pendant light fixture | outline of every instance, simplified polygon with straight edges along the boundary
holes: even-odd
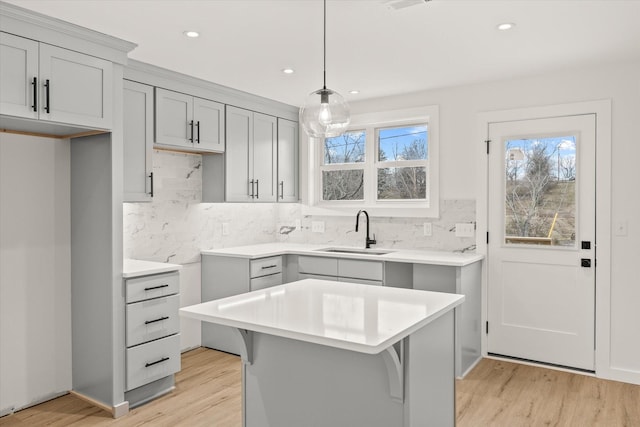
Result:
[[[350,122],[350,110],[347,102],[340,94],[326,87],[326,0],[324,0],[324,7],[323,52],[324,56],[323,61],[323,88],[313,92],[308,96],[304,105],[300,110],[299,115],[300,121],[305,131],[309,137],[324,138],[338,136],[345,132]]]

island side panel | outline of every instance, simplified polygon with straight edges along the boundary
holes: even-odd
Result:
[[[457,376],[464,377],[475,365],[481,358],[481,339],[482,335],[481,316],[481,277],[483,262],[476,262],[469,265],[459,268],[459,276],[458,281],[460,289],[458,293],[465,294],[465,301],[462,307],[455,309],[461,312],[460,322],[457,328],[461,344],[459,348],[460,353],[458,359],[461,363],[460,372],[456,371]]]
[[[405,350],[405,414],[404,427],[446,427],[455,425],[455,364],[454,360],[455,350],[454,340],[455,322],[454,311],[450,311],[409,336],[409,344]]]
[[[253,344],[254,356],[253,365],[243,365],[243,385],[244,427],[316,426],[334,426],[403,427],[403,405],[391,398],[387,370],[381,355],[371,355],[263,334],[255,333]]]

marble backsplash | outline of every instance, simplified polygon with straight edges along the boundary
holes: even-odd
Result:
[[[123,204],[124,224],[124,257],[182,264],[200,262],[200,250],[270,242],[319,243],[330,245],[364,246],[364,231],[355,232],[355,214],[347,217],[310,216],[302,214],[302,205],[294,203],[202,203],[202,155],[155,150],[154,155],[154,201],[149,203],[127,203]],[[460,238],[455,236],[455,223],[475,222],[475,200],[442,200],[440,206],[440,218],[370,218],[371,234],[375,233],[378,247],[412,249],[462,250],[472,248],[476,238]],[[324,221],[325,233],[311,232],[311,221]],[[423,228],[424,221],[432,223],[432,236],[424,236]],[[295,229],[296,220],[300,220],[301,229]],[[223,233],[223,223],[228,229],[228,233]]]

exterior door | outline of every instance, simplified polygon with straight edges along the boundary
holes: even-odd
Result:
[[[488,195],[488,353],[493,354],[594,371],[595,317],[595,114],[493,123],[489,124]]]

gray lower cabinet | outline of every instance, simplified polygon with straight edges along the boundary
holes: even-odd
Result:
[[[160,88],[155,88],[155,144],[160,147],[185,149],[189,151],[221,153],[225,151],[225,117],[224,105],[213,101],[189,95]]]
[[[124,154],[123,159],[124,179],[124,202],[144,202],[151,201],[153,196],[153,174],[152,165],[153,143],[153,120],[154,114],[153,87],[124,79],[123,106],[123,124]]]
[[[384,275],[383,262],[377,261],[362,260],[308,256],[298,256],[298,279],[310,278],[367,284],[381,286],[384,282]]]
[[[179,292],[179,272],[172,272],[125,279],[126,309],[126,326],[125,330],[126,344],[126,368],[125,397],[132,408],[171,390],[174,385],[173,374],[181,369],[180,349]]]
[[[227,297],[282,284],[284,282],[283,275],[283,256],[277,256],[253,259],[212,255],[202,255],[201,301],[204,302]],[[209,323],[202,321],[202,346],[235,354],[239,354],[239,344],[235,329]]]
[[[113,99],[113,64],[106,60],[6,33],[0,32],[0,55],[2,62],[0,69],[0,114],[10,116],[75,125],[89,128],[112,129]]]

